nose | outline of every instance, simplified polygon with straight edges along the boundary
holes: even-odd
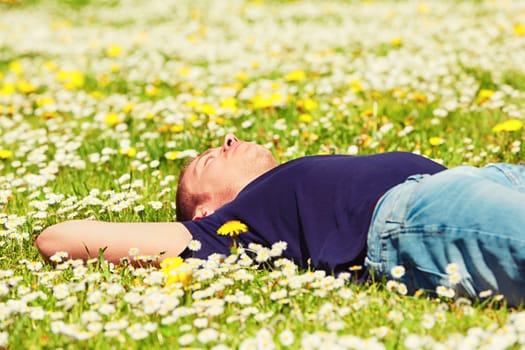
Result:
[[[229,133],[225,136],[223,146],[224,151],[225,150],[227,150],[237,142],[239,142],[239,141],[234,134],[230,133]]]

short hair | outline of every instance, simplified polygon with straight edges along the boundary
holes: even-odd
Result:
[[[192,193],[186,185],[184,179],[188,165],[196,158],[190,158],[185,164],[181,170],[179,176],[177,189],[176,196],[176,215],[177,221],[188,221],[193,219],[197,206],[203,203],[208,200],[210,196],[206,194],[200,193]]]

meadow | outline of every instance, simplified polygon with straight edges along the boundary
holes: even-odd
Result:
[[[212,256],[206,261],[191,260],[161,269],[148,267],[148,258],[130,248],[130,253],[142,266],[108,264],[97,251],[89,262],[70,260],[58,251],[49,264],[40,257],[33,240],[46,226],[69,219],[93,219],[109,221],[176,221],[174,200],[179,169],[189,157],[220,144],[226,132],[267,146],[281,162],[305,155],[337,153],[359,155],[399,150],[422,154],[448,166],[467,164],[479,166],[492,162],[520,163],[525,157],[523,125],[525,114],[525,3],[521,1],[394,1],[156,0],[30,1],[0,0],[0,347],[7,349],[128,349],[187,348],[220,349],[494,349],[525,348],[525,310],[507,306],[503,298],[488,291],[477,300],[467,300],[448,291],[405,296],[405,290],[393,281],[355,286],[347,282],[353,271],[335,277],[320,271],[300,271],[292,262],[279,256],[281,247],[274,247],[271,260],[251,258],[240,251],[230,256]]]

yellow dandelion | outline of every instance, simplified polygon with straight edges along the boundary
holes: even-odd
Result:
[[[245,72],[241,71],[242,72],[238,72],[235,76],[236,79],[240,81],[244,82],[248,80],[248,76]]]
[[[522,129],[523,125],[522,121],[518,119],[510,119],[508,120],[500,123],[496,125],[492,128],[492,131],[497,132],[517,131],[521,129]]]
[[[489,89],[481,89],[478,93],[477,100],[476,100],[478,104],[482,104],[488,102],[494,94],[494,91]]]
[[[181,67],[178,72],[182,76],[188,76],[190,74],[190,70],[186,67]]]
[[[285,80],[289,82],[292,82],[301,81],[305,79],[306,79],[306,74],[304,71],[300,70],[295,70],[290,72],[285,76]]]
[[[217,231],[217,234],[225,236],[235,237],[244,232],[248,232],[248,228],[247,225],[238,220],[231,220],[222,225]]]
[[[311,123],[313,120],[313,116],[307,113],[304,113],[299,116],[299,121],[307,124]]]
[[[517,36],[521,36],[525,35],[525,24],[519,23],[515,23],[513,27],[514,33]]]
[[[430,137],[429,142],[432,146],[438,146],[444,143],[444,139],[440,137]]]
[[[186,264],[182,258],[178,257],[168,257],[161,262],[160,265],[162,273],[166,276],[166,282],[165,286],[169,286],[176,283],[181,283],[185,285],[190,282],[191,278],[191,270],[188,264]]]
[[[178,158],[178,156],[179,152],[175,151],[169,151],[165,153],[164,157],[169,160],[174,160]]]
[[[123,48],[116,44],[111,44],[106,50],[106,52],[107,56],[112,57],[116,57],[120,56],[123,52]]]
[[[220,102],[220,107],[224,109],[228,109],[234,111],[238,110],[237,109],[237,99],[234,97],[230,97],[228,98],[222,99]]]
[[[391,45],[395,47],[399,47],[402,46],[403,42],[401,38],[399,37],[393,37],[391,40]]]
[[[216,109],[211,105],[206,103],[204,104],[202,104],[198,109],[198,111],[204,114],[212,116],[216,115],[217,113]]]
[[[19,75],[23,72],[23,68],[20,62],[17,61],[13,61],[9,63],[9,69],[10,71]]]
[[[318,108],[318,104],[315,100],[308,98],[302,101],[298,101],[298,107],[302,107],[303,109],[307,111],[311,111],[316,109]]]
[[[10,83],[5,83],[2,86],[1,90],[0,88],[0,94],[6,96],[8,96],[14,94],[16,91],[16,86]]]
[[[36,100],[36,103],[38,107],[41,107],[55,103],[54,99],[52,97],[46,96],[42,96]]]
[[[13,157],[13,152],[10,150],[4,149],[0,149],[0,160],[5,160]]]
[[[129,103],[127,104],[122,107],[122,111],[125,113],[130,113],[135,109],[136,105],[133,103]]]
[[[183,131],[184,131],[184,125],[182,124],[175,124],[170,127],[170,131],[174,133],[179,133]]]
[[[127,148],[120,148],[119,153],[127,156],[131,158],[131,157],[135,157],[137,153],[137,151],[134,147],[131,147]]]
[[[160,89],[157,87],[153,85],[148,85],[145,90],[145,94],[149,97],[153,97],[159,95],[160,93]]]
[[[35,92],[37,89],[33,84],[29,82],[24,80],[20,80],[17,84],[17,89],[21,92],[25,94],[29,94]]]
[[[110,113],[109,113],[105,116],[104,121],[108,126],[112,127],[120,123],[120,118],[118,114],[112,112]]]

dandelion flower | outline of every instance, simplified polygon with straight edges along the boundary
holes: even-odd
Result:
[[[5,160],[13,157],[13,152],[10,150],[4,149],[0,149],[0,160]]]
[[[444,139],[440,137],[432,137],[429,139],[429,143],[433,146],[438,146],[444,143]]]
[[[245,224],[238,220],[231,220],[222,225],[216,232],[220,235],[226,236],[235,237],[244,232],[248,232],[248,228]]]
[[[120,123],[120,118],[118,114],[111,112],[113,113],[109,113],[105,116],[104,121],[108,126],[112,127]]]
[[[166,286],[176,283],[180,283],[185,284],[189,282],[191,278],[191,271],[187,265],[182,258],[178,257],[170,257],[163,260],[160,265],[162,273],[166,276]]]
[[[496,125],[492,128],[492,131],[496,132],[517,131],[523,128],[523,123],[521,120],[517,119],[510,119],[508,120],[500,123]]]

